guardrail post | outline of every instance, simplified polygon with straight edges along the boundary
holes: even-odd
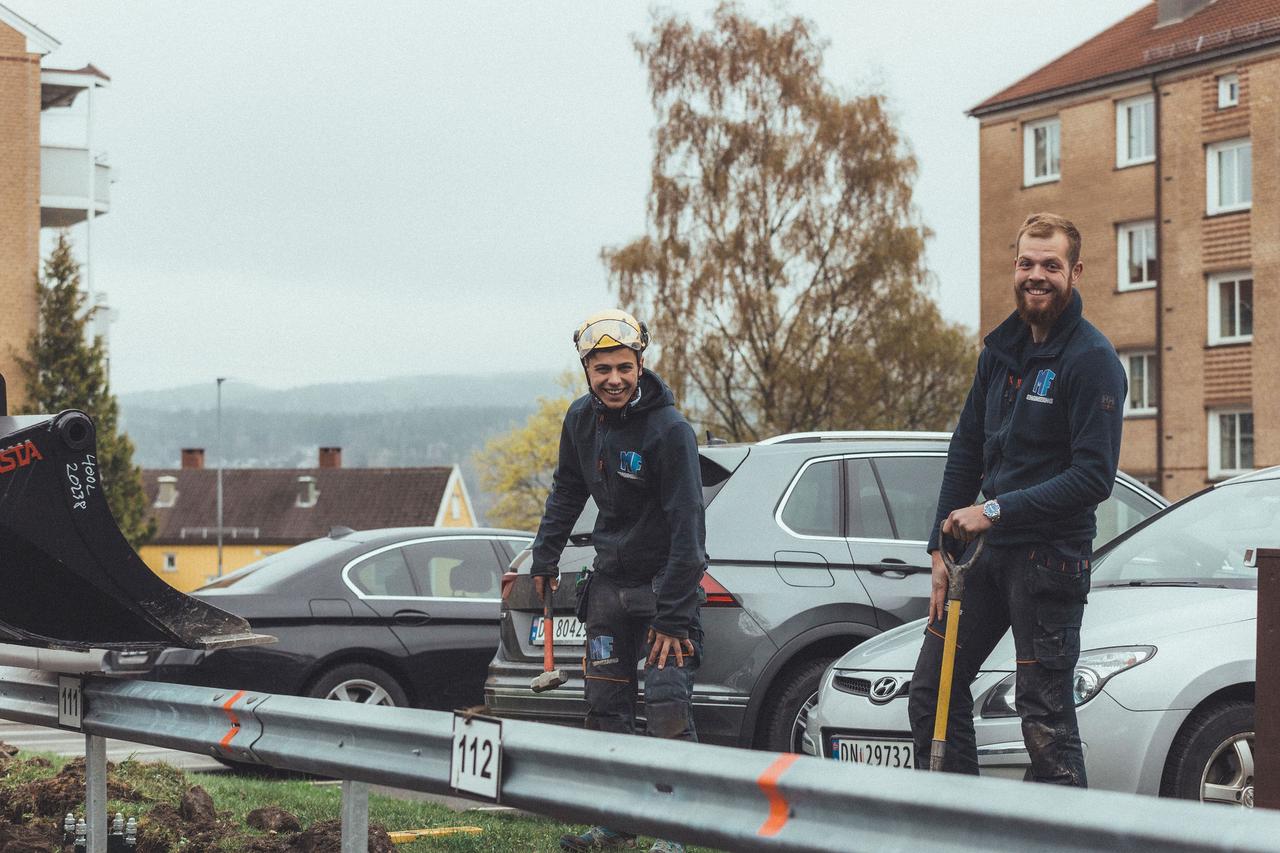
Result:
[[[341,845],[342,853],[367,853],[368,841],[368,783],[349,780],[342,781],[341,832]]]
[[[85,782],[86,786],[85,815],[87,836],[86,847],[87,853],[106,853],[108,840],[107,819],[107,765],[105,743],[105,738],[96,735],[86,734],[86,759]]]
[[[1254,557],[1258,572],[1255,710],[1255,749],[1254,806],[1280,810],[1280,674],[1277,670],[1280,665],[1280,549],[1259,549]]]

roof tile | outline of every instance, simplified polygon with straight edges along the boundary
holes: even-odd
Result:
[[[1280,41],[1280,0],[1218,0],[1180,22],[1156,28],[1157,5],[1153,0],[1150,4],[1055,60],[972,108],[971,113],[981,113],[1003,104],[1128,72],[1139,72],[1146,68],[1218,48],[1262,40]]]
[[[243,539],[284,544],[298,543],[327,535],[332,527],[341,525],[356,529],[433,525],[453,467],[420,467],[416,468],[232,469],[223,470],[223,519],[224,543]],[[149,506],[158,526],[154,544],[191,544],[216,537],[217,469],[144,469],[143,478]],[[155,508],[159,476],[175,476],[178,495],[173,507]],[[314,507],[298,507],[299,476],[314,476],[320,494]]]

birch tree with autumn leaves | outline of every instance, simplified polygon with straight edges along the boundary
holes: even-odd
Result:
[[[656,16],[650,32],[634,42],[646,69],[656,121],[646,233],[628,244],[603,250],[602,256],[621,302],[650,323],[661,373],[691,419],[718,436],[743,442],[785,432],[840,429],[940,429],[952,424],[962,404],[978,346],[968,330],[944,320],[931,296],[931,278],[922,261],[928,233],[911,204],[916,165],[879,94],[843,96],[823,77],[823,45],[809,22],[796,16],[766,26],[752,21],[734,3],[718,6],[707,29],[678,14]]]

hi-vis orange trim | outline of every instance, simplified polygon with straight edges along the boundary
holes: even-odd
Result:
[[[758,836],[770,837],[775,835],[783,828],[790,816],[790,810],[786,799],[777,788],[777,782],[781,776],[800,755],[790,753],[779,756],[758,778],[757,784],[770,802],[770,814],[757,832]]]
[[[219,744],[223,747],[228,747],[231,741],[241,728],[241,724],[232,706],[245,695],[246,691],[240,690],[231,697],[222,707],[225,713],[231,722],[231,727],[221,740]]]

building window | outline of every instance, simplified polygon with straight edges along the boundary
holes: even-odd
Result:
[[[1118,267],[1117,289],[1122,291],[1144,289],[1156,286],[1156,268],[1157,254],[1155,221],[1150,220],[1140,222],[1120,224],[1117,229],[1118,241],[1117,251]]]
[[[1208,341],[1210,345],[1243,343],[1251,341],[1253,312],[1252,274],[1248,271],[1213,275],[1209,278],[1208,327]]]
[[[1058,117],[1024,124],[1024,184],[1031,185],[1060,180],[1060,122]]]
[[[1251,207],[1251,143],[1249,139],[1237,139],[1208,146],[1206,167],[1207,181],[1207,214],[1214,214],[1246,210]]]
[[[1117,168],[1153,162],[1155,158],[1154,96],[1149,94],[1116,102]]]
[[[1237,106],[1239,102],[1239,78],[1236,73],[1220,75],[1217,79],[1218,89],[1218,108],[1222,109]]]
[[[177,571],[176,558],[176,554],[171,552],[166,552],[164,555],[163,571],[172,573]]]
[[[1245,472],[1254,469],[1254,447],[1253,414],[1250,410],[1210,410],[1208,424],[1208,470],[1210,478],[1219,478]]]
[[[1158,368],[1154,352],[1135,352],[1122,354],[1121,359],[1128,382],[1128,394],[1125,401],[1124,414],[1128,416],[1152,415],[1157,412]]]

